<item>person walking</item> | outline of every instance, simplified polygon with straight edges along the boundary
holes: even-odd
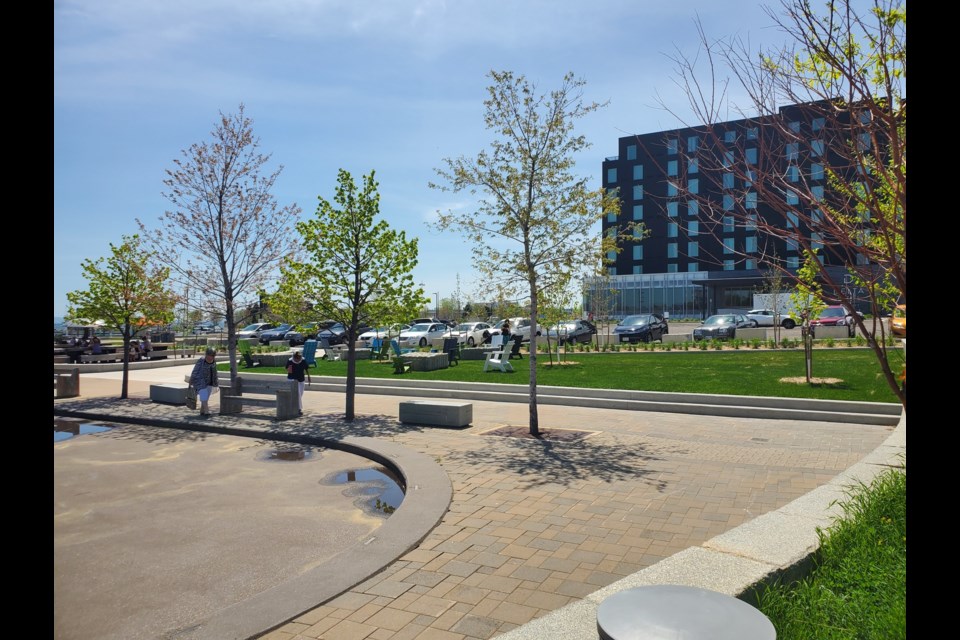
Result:
[[[215,360],[217,353],[214,348],[207,348],[204,357],[197,360],[190,377],[190,385],[196,389],[197,396],[200,401],[200,416],[210,416],[208,402],[211,395],[219,386],[218,374]]]
[[[295,351],[293,355],[287,362],[286,368],[287,370],[287,379],[298,381],[298,404],[299,412],[302,416],[302,401],[305,385],[305,379],[310,382],[309,366],[299,351]]]

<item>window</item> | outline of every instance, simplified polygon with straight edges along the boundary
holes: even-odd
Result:
[[[748,214],[747,217],[746,223],[743,227],[748,230],[755,231],[757,222],[757,214]]]
[[[871,136],[867,132],[858,134],[858,151],[865,151],[870,149],[872,145]]]
[[[786,250],[789,252],[796,252],[798,249],[798,239],[791,237],[785,239]]]
[[[749,140],[753,140],[757,139],[758,135],[758,128],[748,128],[746,132],[746,138]]]
[[[643,238],[644,232],[642,228],[638,226],[633,226],[632,233],[633,237],[639,240]]]
[[[795,133],[799,133],[800,131],[800,122],[798,121],[793,121],[795,122],[790,122],[788,126],[791,132]]]
[[[785,150],[786,158],[788,162],[797,162],[799,155],[799,143],[796,142],[786,143]]]
[[[758,157],[756,148],[747,148],[745,154],[746,162],[751,165],[756,165]]]
[[[757,208],[757,192],[746,192],[745,207],[749,209],[753,209]]]
[[[614,276],[617,275],[617,271],[616,267],[608,267],[608,275]]]
[[[736,131],[725,131],[724,134],[724,143],[732,143],[736,142]]]
[[[608,168],[607,173],[607,183],[617,183],[617,168]]]
[[[689,220],[688,223],[688,236],[697,236],[698,234],[699,223],[695,220]]]
[[[643,205],[633,205],[633,220],[643,220]]]
[[[627,160],[636,160],[637,145],[628,145],[626,148],[626,152]]]
[[[699,191],[698,187],[699,183],[698,179],[688,179],[688,192],[696,195]]]
[[[865,125],[871,122],[872,116],[870,111],[865,110],[861,111],[859,115],[860,123]]]
[[[678,176],[678,160],[670,160],[667,164],[667,176]]]
[[[811,224],[819,224],[823,222],[823,212],[818,209],[813,209],[810,214]]]
[[[615,251],[608,251],[606,254],[607,259],[610,261],[615,261],[615,260],[617,256],[617,252]]]
[[[822,201],[824,198],[824,186],[814,186],[811,188],[811,192],[814,198],[818,201]]]
[[[689,136],[687,140],[687,150],[690,154],[697,150],[699,138],[698,136]]]
[[[643,269],[642,265],[633,265],[633,274],[641,274],[643,273]]]
[[[699,212],[698,206],[698,202],[695,200],[689,200],[687,203],[687,211],[688,215],[693,216],[697,216]]]
[[[798,228],[798,214],[795,212],[787,212],[786,216],[787,222],[787,228]]]
[[[678,216],[678,203],[675,201],[667,203],[667,212],[668,216],[673,217]]]
[[[698,162],[696,158],[692,158],[688,160],[688,173],[693,174],[698,173]]]
[[[824,180],[824,165],[815,163],[810,165],[810,178],[813,180]]]
[[[637,164],[633,166],[633,180],[643,180],[643,164]]]
[[[731,216],[723,216],[723,232],[730,233],[734,232],[734,218]]]
[[[698,257],[698,252],[699,248],[698,246],[698,242],[694,241],[688,242],[687,253],[688,257],[695,258],[693,257]]]
[[[735,265],[734,260],[730,259],[725,259],[724,262],[724,270],[734,270]]]
[[[788,181],[793,182],[797,182],[799,179],[799,168],[795,165],[790,165],[787,169],[787,177]]]
[[[678,236],[678,223],[672,222],[667,223],[667,237],[673,238]]]
[[[677,196],[678,188],[675,182],[667,182],[667,196]]]
[[[723,240],[724,254],[730,254],[734,253],[734,238],[724,238]]]
[[[732,195],[728,194],[724,194],[722,197],[722,205],[724,210],[729,211],[733,210],[734,206],[734,200]]]
[[[723,167],[728,168],[733,165],[734,159],[734,151],[724,151]]]
[[[677,258],[678,254],[678,246],[676,242],[667,244],[667,258]]]
[[[825,117],[820,117],[812,119],[811,123],[811,127],[813,131],[819,131],[823,129],[825,125]]]
[[[745,238],[745,253],[755,253],[757,250],[757,240],[756,236],[749,236]]]
[[[730,189],[734,188],[734,176],[732,172],[724,172],[722,178],[722,187],[726,189]]]
[[[633,200],[642,200],[644,196],[644,190],[643,185],[633,185]]]
[[[692,262],[688,263],[688,271],[690,272],[694,272],[699,271],[699,269],[698,262]]]
[[[810,243],[812,249],[822,249],[823,247],[821,234],[814,232],[810,236]]]
[[[811,141],[811,154],[816,157],[819,157],[823,155],[825,146],[823,140],[817,139]]]
[[[607,221],[610,223],[615,223],[617,218],[617,213],[615,212],[609,212],[607,215]]]
[[[799,256],[787,256],[786,261],[786,266],[791,269],[799,269]]]
[[[797,193],[792,190],[786,190],[786,203],[792,205],[799,204],[799,197]]]
[[[756,174],[755,170],[750,169],[745,172],[744,187],[749,189],[752,185],[754,180],[755,180]]]
[[[745,269],[750,270],[755,270],[756,268],[756,261],[752,259],[747,259],[745,262]]]
[[[677,273],[678,271],[678,265],[675,263],[669,263],[667,266],[667,272],[670,273]]]
[[[643,245],[634,245],[632,249],[633,255],[633,260],[643,260]]]
[[[678,143],[677,139],[668,139],[667,142],[667,155],[673,155],[677,154],[678,150]]]

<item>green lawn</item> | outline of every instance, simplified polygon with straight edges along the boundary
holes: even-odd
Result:
[[[569,365],[549,367],[546,355],[538,355],[538,385],[740,395],[794,397],[859,401],[898,402],[883,378],[873,353],[869,349],[839,349],[818,349],[814,351],[813,376],[820,378],[835,378],[842,381],[834,384],[812,385],[781,382],[781,378],[804,377],[804,355],[802,350],[763,350],[617,353],[575,353],[564,356]],[[403,378],[442,381],[470,381],[525,385],[529,383],[529,359],[525,355],[522,360],[513,359],[515,373],[483,372],[483,361],[460,361],[460,365],[429,372],[406,372]],[[356,363],[356,375],[363,378],[388,378],[394,376],[392,363],[361,360]],[[321,360],[310,371],[312,376],[346,376],[347,362]],[[892,368],[898,372],[904,363],[902,353],[894,350],[890,355]],[[240,371],[284,374],[284,368],[259,367],[246,371],[241,364]],[[220,370],[229,370],[228,365],[220,364]]]
[[[801,581],[790,585],[777,584],[759,593],[759,609],[770,618],[776,628],[778,640],[894,640],[906,637],[906,472],[904,468],[887,470],[870,485],[857,487],[843,504],[844,517],[820,535],[821,546],[815,570]]]

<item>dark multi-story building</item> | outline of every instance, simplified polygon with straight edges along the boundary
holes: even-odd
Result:
[[[799,231],[810,247],[822,250],[821,261],[841,268],[842,261],[826,247],[809,220],[817,220],[816,200],[822,200],[828,186],[826,166],[835,169],[844,159],[833,157],[829,131],[821,110],[803,104],[780,108],[777,115],[619,138],[619,155],[606,158],[602,166],[602,186],[619,194],[621,213],[603,221],[603,234],[609,234],[630,222],[642,223],[646,235],[622,242],[619,254],[611,253],[608,279],[587,284],[586,309],[598,307],[591,291],[615,290],[609,309],[614,317],[643,312],[665,312],[674,317],[702,317],[719,312],[752,308],[754,294],[763,283],[771,261],[795,271],[803,260],[802,248],[791,233],[765,233],[771,226]]]

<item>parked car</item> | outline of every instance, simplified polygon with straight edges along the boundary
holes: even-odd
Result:
[[[318,322],[308,322],[300,326],[295,326],[283,336],[284,340],[288,341],[291,346],[295,346],[304,344],[306,340],[316,340],[318,332],[322,329],[334,325],[335,321],[330,320]]]
[[[215,332],[217,329],[216,325],[210,321],[203,321],[198,323],[194,326],[192,331],[194,334],[207,333]]]
[[[358,340],[362,341],[365,345],[369,345],[371,341],[377,338],[395,338],[403,331],[409,328],[411,325],[403,324],[395,324],[388,327],[378,327],[372,328],[365,332],[359,335]]]
[[[820,326],[844,326],[848,327],[848,333],[849,337],[854,337],[855,333],[855,323],[853,318],[853,314],[842,305],[832,305],[825,308],[820,314],[818,318],[811,320],[810,325],[813,329]]]
[[[548,328],[547,332],[547,336],[552,339],[571,344],[578,342],[583,343],[590,343],[597,332],[596,326],[586,320],[577,319],[560,322]]]
[[[642,342],[648,343],[657,340],[662,341],[664,335],[669,333],[668,323],[660,313],[651,313],[649,314],[640,314],[627,316],[615,326],[613,332],[619,342],[625,342],[629,343]]]
[[[797,323],[794,319],[788,316],[783,316],[769,309],[756,309],[749,311],[745,314],[747,318],[756,322],[756,326],[761,327],[772,327],[775,325],[779,325],[786,329],[792,329],[796,327]]]
[[[263,323],[254,323],[247,326],[237,332],[237,339],[255,338],[259,338],[263,331],[271,329],[275,326],[271,323],[261,322]]]
[[[459,343],[467,346],[472,347],[489,341],[490,335],[491,325],[484,322],[472,322],[468,323],[460,323],[454,330],[453,335],[457,336]]]
[[[259,338],[259,342],[262,344],[269,344],[270,341],[276,341],[283,340],[287,332],[293,329],[293,325],[290,323],[283,323],[270,329],[261,331]]]
[[[754,324],[742,314],[717,314],[709,317],[698,327],[693,330],[693,339],[696,341],[714,339],[731,339],[735,338],[737,329],[753,328]]]
[[[520,334],[522,337],[522,342],[529,342],[530,338],[530,331],[531,323],[530,318],[519,317],[501,320],[495,324],[491,330],[491,336],[501,334],[501,329],[505,321],[509,320],[511,337]],[[537,336],[542,335],[542,331],[538,328]]]
[[[906,338],[906,304],[898,305],[894,308],[893,313],[889,320],[889,329],[891,335],[899,337]]]
[[[348,328],[339,321],[317,332],[317,340],[320,341],[326,339],[330,345],[345,344],[347,341],[347,336]],[[357,327],[357,335],[362,335],[372,328],[364,324]]]
[[[401,332],[398,338],[398,344],[403,347],[424,347],[430,344],[434,338],[448,337],[452,335],[452,329],[444,323],[440,322],[435,323],[418,323]]]

